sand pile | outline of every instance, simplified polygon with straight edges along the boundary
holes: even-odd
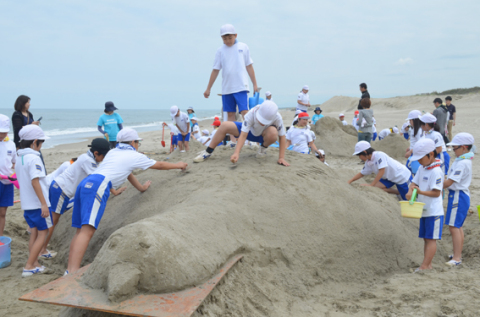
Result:
[[[317,147],[324,150],[327,155],[331,155],[345,157],[351,157],[357,140],[357,134],[355,128],[352,126],[343,126],[340,120],[330,117],[324,117],[317,121],[314,130],[317,136],[315,143]]]
[[[372,143],[372,147],[377,150],[387,153],[391,157],[400,161],[406,161],[405,157],[405,153],[410,144],[402,135],[398,134],[391,134],[379,141],[378,140]]]
[[[227,304],[220,299],[201,308],[219,315],[245,316],[285,314],[289,300],[307,300],[318,285],[323,291],[335,286],[336,282],[363,283],[369,279],[407,268],[421,260],[423,246],[420,240],[411,239],[417,235],[416,223],[400,218],[398,202],[394,198],[378,189],[346,185],[346,179],[311,156],[289,152],[291,167],[287,168],[275,164],[278,154],[272,150],[266,160],[255,159],[255,151],[246,149],[235,168],[228,159],[232,151],[218,149],[208,162],[193,165],[188,173],[147,171],[137,174],[140,181],[153,180],[153,186],[143,195],[130,188],[126,193],[111,199],[99,228],[92,240],[86,255],[87,260],[95,259],[82,280],[90,287],[104,290],[111,301],[119,301],[140,293],[159,293],[183,289],[202,282],[210,277],[234,254],[245,253],[245,261],[233,269],[235,294],[229,294],[236,302]],[[321,120],[320,127],[335,126],[336,122],[327,118]],[[215,296],[225,299],[220,286]],[[185,159],[190,162],[196,151],[192,151]],[[337,126],[336,130],[351,138]],[[64,313],[70,316],[74,313],[70,310]],[[278,301],[286,304],[277,307]]]

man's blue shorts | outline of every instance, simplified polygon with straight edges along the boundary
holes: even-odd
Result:
[[[468,214],[468,211],[470,207],[470,198],[467,194],[460,190],[460,191],[449,190],[447,210],[445,221],[445,225],[452,226],[457,228],[461,228]]]
[[[248,111],[248,92],[246,91],[237,92],[237,93],[222,95],[223,112],[237,112],[237,104],[238,106],[238,112],[240,113],[243,111]]]
[[[441,240],[444,216],[433,216],[429,217],[423,217],[420,219],[419,234],[419,238],[430,239]]]
[[[180,142],[189,142],[190,137],[190,133],[189,133],[185,136],[183,136],[180,132],[177,136],[177,141]]]
[[[67,207],[69,203],[69,199],[68,197],[63,191],[58,184],[54,181],[53,181],[50,186],[49,191],[50,208],[49,208],[51,213],[52,212],[62,215],[67,209]]]
[[[255,136],[250,132],[249,131],[247,138],[247,140],[253,142],[257,142],[261,144],[263,144],[264,141],[263,136]],[[236,124],[238,132],[238,136],[235,137],[239,137],[241,133],[242,123],[243,122],[235,122],[237,121],[233,122]]]
[[[37,230],[42,231],[50,228],[53,224],[52,215],[50,211],[48,217],[44,218],[41,216],[42,212],[41,209],[35,209],[33,210],[25,210],[24,213],[24,217],[27,223],[30,228],[37,228]]]
[[[0,207],[9,207],[14,205],[14,185],[12,184],[7,184],[7,185],[0,182]]]
[[[88,176],[78,185],[75,196],[75,201],[72,216],[72,227],[80,228],[84,225],[90,225],[97,229],[106,207],[112,185],[112,183],[105,178],[105,176],[98,174],[92,174]]]
[[[408,182],[401,184],[397,184],[385,179],[380,179],[380,182],[387,188],[392,188],[395,184],[397,188],[402,199],[406,201],[406,194],[407,194],[409,190],[409,186],[412,179],[410,176],[410,180]]]

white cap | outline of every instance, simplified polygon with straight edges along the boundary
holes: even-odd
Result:
[[[405,133],[406,133],[406,129],[409,125],[409,123],[404,123],[402,126],[402,132]]]
[[[197,117],[193,117],[189,119],[192,120],[198,121],[198,118]]]
[[[411,120],[419,118],[422,114],[421,111],[417,110],[413,110],[409,112],[407,120]]]
[[[271,92],[269,91],[268,91],[265,93],[266,97],[271,96]]]
[[[365,141],[359,141],[355,146],[355,153],[354,151],[353,155],[356,155],[370,148],[371,148],[371,146],[369,142]]]
[[[117,141],[120,142],[125,142],[138,141],[143,140],[143,139],[139,137],[137,132],[134,129],[126,127],[119,131],[117,135]]]
[[[425,123],[436,123],[437,119],[435,116],[429,113],[427,113],[418,117],[420,120],[421,121]]]
[[[178,108],[178,107],[174,105],[174,107],[173,105],[170,109],[170,113],[172,117],[176,116],[176,113],[177,115],[179,109]]]
[[[233,25],[229,24],[226,24],[221,27],[220,34],[222,36],[230,34],[237,34]]]
[[[203,132],[202,133],[207,135],[208,137],[209,133],[210,135],[209,130],[205,129],[201,131]]]
[[[302,90],[307,90],[308,91],[309,90],[309,86],[308,85],[304,85],[302,88]]]
[[[393,127],[392,129],[394,133],[398,133],[399,131],[397,127]]]
[[[9,132],[10,128],[10,121],[9,117],[6,116],[2,114],[0,114],[0,133],[2,133]]]
[[[318,149],[318,152],[323,156],[325,156],[325,154],[324,150],[320,149]],[[314,155],[319,156],[317,152],[314,153],[316,154]]]
[[[426,138],[423,138],[416,142],[413,148],[413,153],[410,159],[410,161],[417,161],[422,158],[427,154],[434,151],[436,148],[434,141],[430,139]]]
[[[297,115],[301,113],[303,111],[299,110],[296,110],[295,113]]]
[[[344,117],[344,115],[345,114],[341,113],[340,112],[339,117]]]
[[[21,140],[25,140],[29,141],[34,140],[45,140],[50,138],[46,136],[45,136],[44,132],[39,126],[32,124],[23,127],[19,132],[19,136]]]
[[[266,125],[272,123],[275,119],[277,115],[278,110],[278,106],[272,101],[270,100],[266,100],[261,104],[259,108],[256,112],[256,118],[261,124]]]
[[[456,134],[451,142],[446,145],[448,146],[452,146],[469,145],[473,145],[474,143],[474,138],[471,134],[462,132],[464,133],[460,133]]]

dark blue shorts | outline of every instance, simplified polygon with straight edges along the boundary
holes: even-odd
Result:
[[[189,142],[190,137],[190,133],[189,133],[185,136],[183,136],[180,132],[177,136],[177,142]]]
[[[238,112],[247,111],[249,110],[248,105],[248,95],[247,91],[242,91],[237,93],[222,95],[223,112],[237,112],[237,104],[238,106]]]
[[[403,133],[404,138],[407,140],[409,139],[409,133]]]
[[[447,210],[445,221],[445,225],[452,226],[457,228],[461,228],[468,214],[468,211],[470,207],[470,198],[467,194],[460,190],[460,191],[449,190]]]
[[[12,184],[8,184],[6,185],[0,182],[0,207],[9,207],[14,205],[14,185]]]
[[[419,234],[419,238],[430,239],[441,240],[444,216],[433,216],[429,217],[423,217],[420,219]]]
[[[36,209],[32,210],[25,210],[24,213],[24,217],[27,223],[30,228],[37,228],[37,230],[42,231],[48,229],[52,227],[53,223],[51,212],[49,212],[49,216],[45,218],[44,219],[41,215],[42,212],[41,209]]]
[[[53,181],[49,189],[50,211],[61,215],[67,210],[67,207],[69,203],[69,199],[68,197],[63,191],[58,184],[54,181]]]
[[[406,201],[406,194],[407,194],[409,190],[409,186],[412,179],[410,178],[411,179],[407,182],[402,184],[397,184],[385,179],[380,179],[380,182],[388,188],[392,188],[395,184],[397,188],[402,199]]]
[[[78,185],[75,196],[75,201],[72,216],[72,227],[80,228],[84,225],[90,225],[97,229],[106,207],[112,185],[113,184],[102,175],[98,174],[92,174],[88,176]]]
[[[171,140],[171,144],[174,145],[178,145],[178,135],[173,135]]]
[[[255,136],[250,132],[249,131],[247,138],[247,140],[253,142],[257,142],[261,144],[263,144],[264,140],[263,141],[263,136]],[[239,135],[237,136],[239,137],[242,131],[241,130],[242,126],[242,122],[235,122],[237,121],[233,122],[236,124]]]

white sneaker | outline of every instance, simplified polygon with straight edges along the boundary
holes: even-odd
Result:
[[[185,150],[181,150],[180,153],[185,153],[186,151]]]
[[[260,146],[258,151],[256,155],[257,158],[265,158],[267,153],[267,148],[266,148],[262,146]]]
[[[37,268],[29,270],[23,269],[22,276],[23,277],[28,277],[33,275],[39,273],[39,268]]]
[[[194,158],[193,162],[199,163],[197,162],[202,162],[209,158],[212,154],[209,153],[205,150],[200,152],[198,156]]]
[[[67,270],[66,269],[63,276],[69,275],[69,271]]]
[[[230,148],[235,148],[237,144],[238,143],[230,142],[229,145]]]

